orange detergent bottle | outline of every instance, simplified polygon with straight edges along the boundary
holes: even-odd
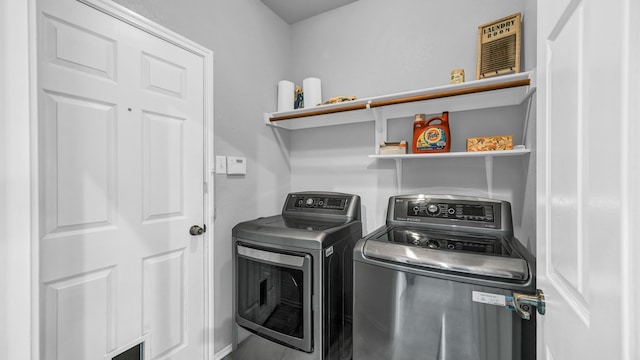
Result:
[[[424,120],[424,114],[417,114],[414,121],[413,142],[413,146],[412,147],[413,153],[428,153],[449,152],[451,143],[450,132],[448,121],[448,112],[443,112],[441,116],[433,117],[427,120]]]

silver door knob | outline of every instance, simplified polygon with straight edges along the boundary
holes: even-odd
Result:
[[[189,231],[190,235],[196,236],[198,235],[202,235],[206,230],[206,225],[205,228],[201,227],[198,225],[192,225]]]

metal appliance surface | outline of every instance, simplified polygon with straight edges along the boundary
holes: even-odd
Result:
[[[404,195],[391,197],[389,201],[386,224],[360,240],[354,248],[354,305],[353,360],[389,359],[398,360],[531,360],[535,359],[535,316],[525,321],[512,310],[514,293],[535,294],[535,259],[514,236],[510,203],[500,200],[448,195]],[[527,305],[520,305],[522,311],[531,312]]]
[[[352,316],[353,270],[352,261],[354,244],[363,236],[360,209],[360,198],[356,195],[331,192],[298,192],[288,194],[281,214],[239,223],[233,229],[233,310],[234,314],[233,337],[233,358],[254,360],[301,359],[335,359],[346,360],[352,357]]]

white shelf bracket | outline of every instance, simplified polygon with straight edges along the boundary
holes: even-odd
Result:
[[[380,143],[387,140],[387,121],[383,117],[383,112],[382,108],[374,108],[370,110],[372,110],[375,122],[375,141],[374,148],[375,154],[379,154],[380,148]]]
[[[529,145],[527,141],[527,137],[529,122],[530,121],[531,109],[535,92],[536,92],[536,88],[533,88],[533,89],[529,91],[526,97],[527,105],[524,124],[523,128],[522,143],[525,147],[525,148],[530,149]]]
[[[485,168],[487,183],[487,187],[488,197],[492,198],[493,192],[493,156],[489,155],[485,156]]]
[[[397,188],[398,194],[402,194],[402,188],[403,168],[403,161],[401,158],[397,158],[393,160],[395,160],[396,170],[396,174]]]

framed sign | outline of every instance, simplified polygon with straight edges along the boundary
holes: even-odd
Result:
[[[478,31],[478,51],[476,79],[481,79],[498,75],[520,72],[521,34],[521,12],[513,15],[479,26]]]

